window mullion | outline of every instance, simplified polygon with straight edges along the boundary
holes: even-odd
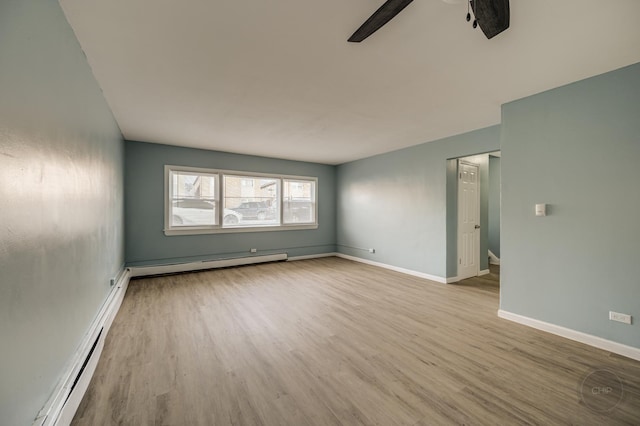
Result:
[[[279,180],[279,186],[277,196],[279,199],[279,224],[282,225],[284,224],[284,220],[283,216],[284,212],[284,207],[283,186],[283,180],[281,177]]]
[[[217,173],[217,189],[218,201],[217,199],[218,207],[218,222],[217,220],[218,227],[223,228],[224,212],[224,207],[223,203],[224,197],[224,187],[223,183],[224,175],[221,173]]]

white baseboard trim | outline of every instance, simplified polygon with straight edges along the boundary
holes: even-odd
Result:
[[[287,260],[287,253],[280,253],[278,254],[252,256],[206,261],[180,263],[164,265],[151,266],[129,267],[131,277],[135,277],[155,275],[195,271],[225,267],[238,266],[283,260]]]
[[[446,283],[449,284],[458,282],[462,280],[463,279],[472,278],[474,277],[459,278],[461,277],[456,276],[454,277],[450,277],[446,278]],[[477,276],[481,276],[486,275],[490,273],[490,270],[488,269],[484,270],[481,270],[479,271]]]
[[[341,258],[354,261],[371,265],[399,272],[433,281],[440,283],[448,283],[447,279],[442,277],[420,272],[391,265],[383,263],[361,258],[340,253],[336,253],[335,256]]]
[[[115,280],[115,283],[81,343],[71,359],[62,377],[52,395],[38,414],[33,423],[34,426],[67,426],[72,420],[93,375],[108,331],[120,307],[128,286],[130,276],[127,270],[123,269]]]
[[[636,360],[640,361],[640,348],[636,348],[595,336],[553,324],[542,321],[517,314],[502,310],[498,310],[498,317],[505,319],[559,336],[582,343]]]
[[[328,253],[322,253],[318,254],[306,255],[290,257],[286,260],[291,261],[305,260],[312,259],[330,257],[335,257],[339,254],[335,252],[330,252]]]

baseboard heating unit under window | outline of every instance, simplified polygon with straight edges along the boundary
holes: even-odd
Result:
[[[135,277],[157,275],[196,271],[219,268],[263,263],[279,261],[286,261],[288,257],[287,253],[274,254],[224,259],[183,263],[151,266],[131,267],[129,269],[131,277]]]

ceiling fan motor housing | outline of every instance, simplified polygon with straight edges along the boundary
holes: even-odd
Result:
[[[471,0],[471,6],[478,24],[488,40],[509,28],[510,15],[509,0]]]

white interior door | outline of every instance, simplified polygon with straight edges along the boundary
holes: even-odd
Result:
[[[477,276],[479,272],[480,248],[480,234],[479,230],[480,226],[480,208],[479,167],[476,165],[460,161],[458,165],[459,178],[458,183],[458,255],[459,259],[457,277],[461,279]]]

